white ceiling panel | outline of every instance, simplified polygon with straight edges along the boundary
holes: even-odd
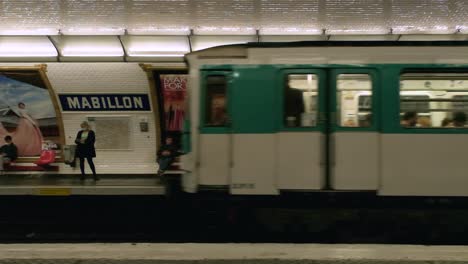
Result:
[[[320,34],[324,28],[331,34],[382,34],[391,30],[396,33],[411,34],[425,34],[429,33],[448,34],[458,31],[468,32],[468,1],[464,0],[0,0],[0,34],[40,34],[45,32],[52,34],[60,29],[64,34],[92,34],[96,35],[113,34],[122,34],[126,28],[130,34],[187,34],[191,28],[195,33],[211,35],[215,34],[226,35],[251,33],[257,30],[271,34]]]

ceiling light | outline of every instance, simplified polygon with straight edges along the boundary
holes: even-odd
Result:
[[[119,57],[124,56],[124,52],[120,42],[117,37],[113,36],[59,36],[58,39],[58,43],[60,47],[61,53],[62,56],[77,57]]]
[[[357,28],[353,29],[327,29],[325,33],[325,34],[330,35],[380,35],[387,34],[391,31],[388,29],[383,28],[371,29],[362,29]]]
[[[129,29],[127,30],[128,34],[133,35],[189,35],[190,33],[190,28],[186,27],[174,28],[164,28],[149,27],[145,28],[137,28]]]
[[[53,57],[57,56],[57,52],[53,44],[49,41],[47,37],[35,37],[16,36],[12,37],[0,37],[0,57]]]
[[[187,36],[125,36],[121,38],[129,56],[170,57],[178,57],[182,56],[190,51],[190,49]]]
[[[256,41],[256,35],[245,35],[239,36],[241,35],[221,36],[199,36],[197,35],[192,37],[192,46],[194,51],[200,50],[212,47],[226,45],[237,44],[241,44]]]
[[[40,28],[36,29],[0,29],[0,35],[19,36],[38,36],[53,35],[57,35],[59,34],[59,30],[54,28]]]
[[[66,28],[61,30],[61,33],[65,35],[124,35],[125,33],[125,29],[123,28],[108,28],[102,27],[93,28],[95,27],[85,28],[87,27],[81,28],[75,28],[71,27],[73,28]]]
[[[226,27],[206,26],[201,26],[203,27],[198,27],[194,29],[194,34],[199,35],[255,35],[256,33],[256,29],[252,27],[230,27],[224,26]]]
[[[314,28],[307,28],[287,27],[264,27],[260,29],[260,35],[321,35],[323,31],[322,29]]]
[[[392,33],[395,34],[449,34],[453,33],[457,30],[455,29],[451,29],[447,26],[441,25],[438,25],[430,27],[418,26],[401,26],[393,27],[392,29]]]

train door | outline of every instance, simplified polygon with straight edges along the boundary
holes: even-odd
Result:
[[[378,121],[376,109],[376,87],[378,80],[376,71],[372,69],[334,69],[329,72],[330,82],[329,104],[330,118],[329,156],[330,188],[338,190],[376,190],[378,186],[379,144]]]
[[[277,104],[276,81],[277,69],[267,65],[263,65],[254,69],[250,67],[237,67],[234,72],[229,100],[231,121],[230,125],[232,142],[230,168],[230,194],[279,194],[276,185],[276,163],[277,159],[276,152]]]
[[[230,117],[230,106],[229,101],[231,90],[231,72],[227,71],[201,71],[201,79],[200,122],[198,146],[199,174],[198,185],[225,186],[229,185],[232,143]]]
[[[326,178],[325,178],[327,158],[327,134],[328,126],[327,122],[326,77],[326,71],[319,69],[291,69],[287,70],[283,70],[280,75],[281,81],[278,82],[281,86],[280,92],[281,120],[278,133],[276,134],[277,140],[277,183],[279,189],[288,190],[316,190],[321,189],[325,186]]]

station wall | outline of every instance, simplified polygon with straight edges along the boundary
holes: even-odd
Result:
[[[76,134],[79,130],[81,122],[101,118],[111,117],[129,120],[129,149],[97,149],[97,155],[95,162],[98,173],[127,174],[154,173],[156,169],[156,152],[158,137],[155,121],[155,113],[157,106],[152,99],[152,95],[156,94],[149,82],[147,74],[138,63],[47,63],[47,70],[46,74],[59,103],[58,94],[91,94],[95,93],[106,94],[117,94],[126,93],[147,94],[150,101],[151,111],[111,111],[61,112],[64,128],[64,139],[66,145],[73,145]],[[60,163],[59,173],[79,173],[79,169]],[[11,63],[0,65],[0,67],[33,66],[38,64]],[[148,122],[148,131],[141,131],[139,122]],[[115,135],[127,133],[123,131],[114,131]]]

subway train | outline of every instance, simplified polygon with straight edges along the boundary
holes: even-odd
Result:
[[[468,104],[468,42],[299,42],[294,43],[254,43],[213,47],[186,55],[189,72],[189,95],[183,140],[184,154],[181,159],[183,169],[182,184],[184,190],[192,193],[215,189],[224,190],[233,195],[279,195],[285,192],[374,192],[376,196],[468,197],[468,128],[467,124]]]

